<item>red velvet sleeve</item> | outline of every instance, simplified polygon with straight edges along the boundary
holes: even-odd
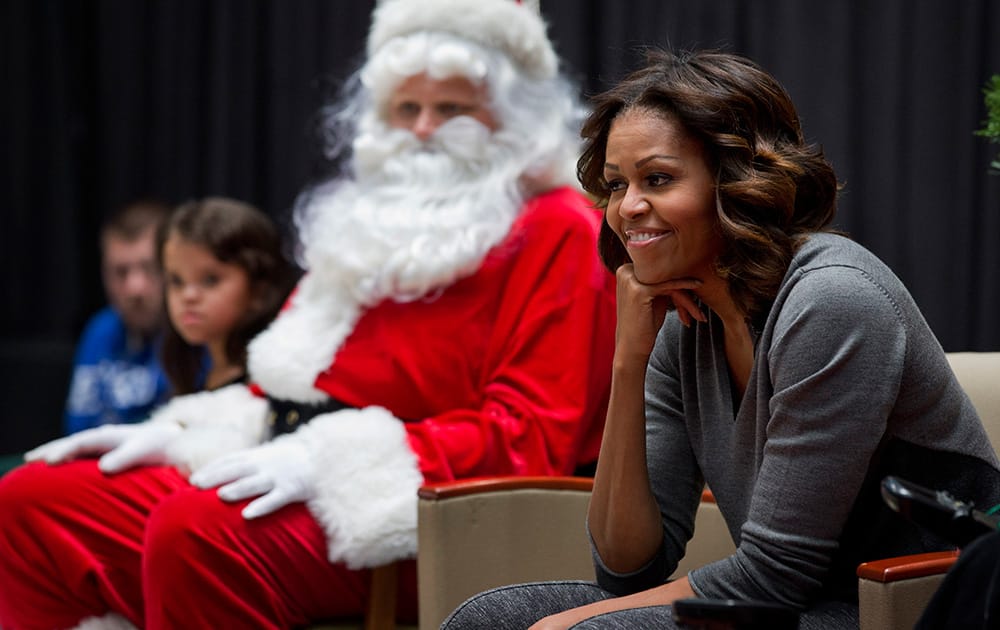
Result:
[[[595,460],[607,401],[615,324],[614,278],[599,262],[595,244],[600,215],[580,195],[565,190],[536,199],[526,209],[514,235],[521,242],[495,313],[481,368],[479,406],[449,410],[405,425],[425,479],[432,481],[491,474],[570,474],[578,463]]]

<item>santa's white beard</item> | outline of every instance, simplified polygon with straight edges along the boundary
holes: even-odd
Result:
[[[313,387],[316,375],[329,367],[342,341],[350,334],[364,309],[386,299],[413,301],[476,271],[491,248],[500,242],[508,233],[523,201],[518,184],[526,151],[515,149],[517,136],[492,133],[472,119],[457,118],[442,126],[426,146],[408,133],[377,126],[364,126],[355,147],[356,180],[339,182],[316,191],[299,217],[306,273],[289,307],[247,346],[249,376],[273,397],[304,402],[325,401],[327,394]]]
[[[517,180],[524,165],[516,158],[520,151],[507,145],[505,135],[492,133],[472,118],[460,117],[445,123],[426,144],[407,131],[389,128],[370,120],[363,126],[354,147],[355,180],[342,182],[317,193],[307,206],[302,227],[303,258],[310,274],[319,275],[320,284],[333,283],[353,294],[359,303],[370,306],[386,298],[403,301],[416,299],[474,272],[490,249],[506,236],[522,202]]]

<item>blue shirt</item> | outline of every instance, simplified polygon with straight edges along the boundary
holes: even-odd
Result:
[[[160,366],[155,341],[146,341],[139,347],[131,347],[124,323],[116,311],[107,306],[90,319],[78,343],[64,421],[64,432],[68,434],[105,424],[130,423],[145,419],[154,408],[166,400],[169,394],[169,384]]]

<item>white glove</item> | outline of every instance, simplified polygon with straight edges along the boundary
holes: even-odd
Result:
[[[220,457],[201,468],[189,478],[189,482],[205,490],[223,484],[217,494],[223,501],[232,502],[255,496],[263,495],[246,506],[242,512],[243,518],[252,519],[269,514],[293,502],[306,501],[315,496],[315,486],[313,468],[310,454],[304,446],[293,440],[279,438],[275,441]]]
[[[50,464],[63,463],[83,456],[102,455],[97,466],[105,473],[116,473],[140,465],[158,465],[168,463],[166,452],[167,443],[184,430],[178,424],[171,422],[147,422],[138,424],[103,425],[48,442],[25,453],[25,460],[30,462],[43,460]]]

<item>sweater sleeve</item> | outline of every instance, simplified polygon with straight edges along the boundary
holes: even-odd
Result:
[[[862,271],[848,266],[828,266],[804,273],[781,305],[767,353],[756,369],[767,369],[771,389],[760,464],[736,554],[690,572],[691,585],[700,596],[766,600],[805,607],[820,590],[838,546],[838,540],[867,473],[870,462],[883,436],[898,393],[907,345],[907,329],[889,292]]]

